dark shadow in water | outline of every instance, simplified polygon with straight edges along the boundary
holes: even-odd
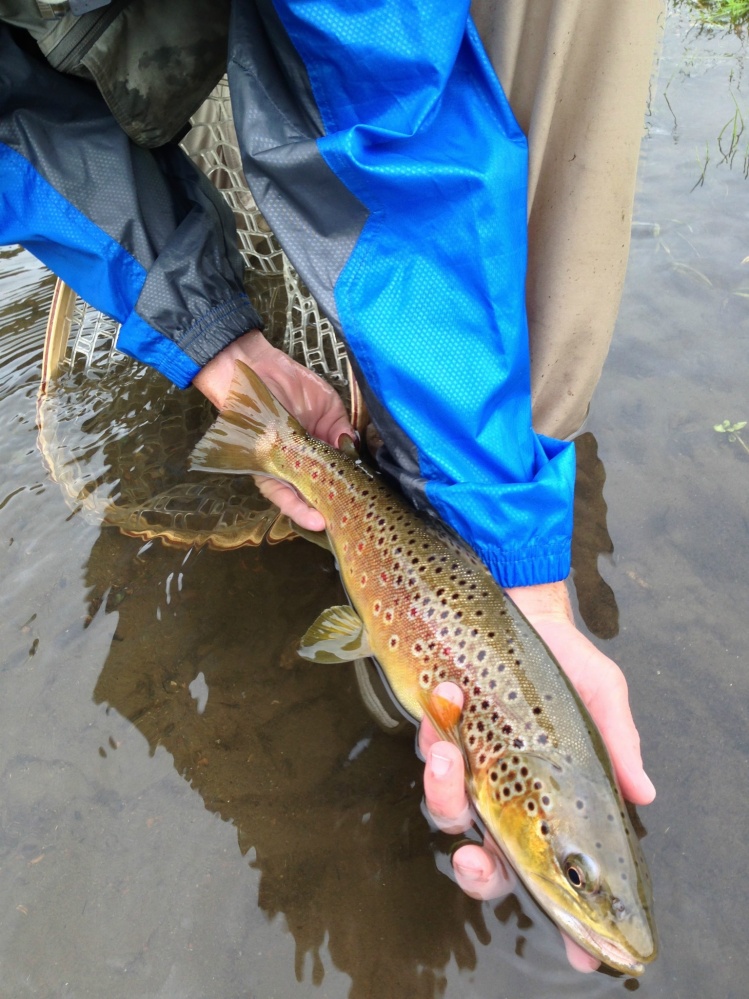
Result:
[[[175,768],[202,797],[205,807],[236,827],[239,848],[260,875],[258,904],[269,919],[282,912],[296,941],[296,978],[306,978],[311,955],[313,982],[322,981],[321,948],[325,947],[336,966],[352,978],[351,999],[403,996],[432,999],[444,993],[445,968],[452,957],[462,970],[476,966],[475,940],[490,941],[481,906],[464,895],[446,878],[434,874],[434,854],[451,849],[452,840],[431,831],[419,809],[421,770],[408,741],[386,735],[370,719],[358,698],[352,671],[340,666],[310,666],[295,655],[300,634],[323,607],[342,601],[343,596],[330,556],[303,541],[228,553],[193,552],[185,563],[181,589],[175,573],[169,582],[170,603],[166,598],[165,583],[181,556],[156,545],[139,558],[139,543],[104,529],[92,550],[86,573],[90,610],[117,608],[120,620],[93,697],[128,718],[147,739],[152,752],[161,745],[172,755]],[[188,687],[201,671],[207,684],[208,698],[202,715]],[[518,919],[519,905],[505,914],[510,924]],[[518,929],[527,928],[531,921],[523,915]],[[166,889],[155,879],[154,893]]]
[[[577,470],[574,509],[575,525],[572,544],[573,579],[581,617],[591,633],[607,641],[619,633],[619,611],[613,590],[601,576],[598,566],[599,555],[612,555],[614,548],[607,526],[607,507],[602,493],[606,477],[604,465],[598,454],[597,440],[591,432],[585,432],[575,439]]]

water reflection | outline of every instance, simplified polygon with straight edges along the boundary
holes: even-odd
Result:
[[[298,638],[320,609],[343,598],[328,555],[303,542],[226,554],[203,552],[187,558],[181,589],[167,594],[159,567],[175,558],[155,548],[136,558],[133,543],[106,530],[96,541],[89,557],[85,576],[91,615],[108,605],[120,615],[109,653],[94,690],[94,698],[129,719],[147,739],[152,754],[160,745],[170,753],[177,771],[201,797],[207,808],[235,827],[239,850],[260,873],[258,904],[269,920],[281,913],[296,942],[296,978],[301,981],[310,962],[312,982],[319,985],[323,976],[322,950],[351,978],[351,999],[400,996],[433,999],[443,992],[445,968],[451,961],[465,971],[476,967],[475,940],[489,942],[482,906],[462,895],[448,879],[435,875],[433,853],[451,848],[451,840],[431,833],[419,807],[420,768],[406,741],[383,734],[359,705],[352,672],[344,667],[310,666],[295,655]],[[190,687],[202,672],[208,694],[201,714]],[[501,913],[508,922],[531,923],[511,905]]]
[[[607,526],[607,509],[603,491],[606,476],[603,463],[598,454],[598,446],[595,436],[588,431],[575,438],[577,469],[574,514],[575,529],[572,546],[573,579],[580,615],[591,633],[602,639],[611,639],[619,633],[619,611],[613,590],[600,574],[599,556],[612,556],[614,548]]]

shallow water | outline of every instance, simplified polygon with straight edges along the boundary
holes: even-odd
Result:
[[[328,555],[302,542],[229,553],[181,551],[142,543],[72,515],[37,452],[35,423],[42,337],[53,284],[43,268],[24,252],[6,251],[0,257],[0,417],[6,430],[0,445],[0,540],[3,574],[0,590],[0,996],[9,997],[284,999],[539,999],[616,996],[630,991],[659,999],[744,996],[749,962],[744,941],[749,683],[746,672],[749,455],[712,425],[748,419],[749,273],[749,207],[741,144],[732,166],[719,163],[718,135],[738,105],[746,109],[742,45],[732,36],[699,35],[671,17],[644,145],[630,270],[612,352],[579,450],[584,457],[576,550],[581,613],[606,651],[624,666],[658,800],[640,813],[655,891],[662,954],[639,982],[603,972],[583,978],[567,968],[558,934],[525,895],[494,905],[469,901],[439,872],[453,841],[430,831],[420,811],[419,770],[409,738],[388,738],[369,720],[346,668],[309,666],[293,655],[298,638],[319,611],[342,597]],[[596,499],[604,476],[608,531]]]

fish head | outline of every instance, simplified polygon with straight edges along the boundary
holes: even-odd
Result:
[[[642,973],[645,964],[655,959],[657,948],[649,876],[627,809],[616,785],[591,780],[583,773],[526,755],[522,768],[530,775],[521,792],[505,797],[493,787],[476,787],[477,803],[487,828],[534,898],[568,936],[606,965],[635,976]]]

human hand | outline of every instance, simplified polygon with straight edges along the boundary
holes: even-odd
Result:
[[[283,406],[295,417],[310,434],[337,447],[343,435],[356,437],[341,399],[332,387],[320,377],[279,350],[271,346],[259,330],[253,330],[233,342],[211,360],[195,377],[194,385],[220,409],[224,407],[234,373],[235,360],[242,360],[256,372]],[[311,531],[324,530],[325,522],[322,514],[304,502],[292,488],[271,478],[257,476],[260,491],[287,516],[301,527]]]
[[[642,768],[638,735],[628,704],[626,681],[618,666],[588,641],[575,627],[565,584],[561,582],[508,590],[509,595],[533,625],[567,673],[594,719],[608,748],[624,797],[636,804],[646,804],[653,800],[656,791]],[[424,719],[419,730],[419,745],[426,762],[424,781],[427,808],[440,828],[448,832],[460,832],[471,826],[471,816],[466,795],[463,759],[455,744],[441,741],[430,721]],[[475,845],[461,846],[452,857],[457,884],[470,896],[486,900],[503,896],[513,890],[514,878],[494,844],[487,840],[482,847]],[[562,933],[569,962],[579,971],[588,972],[595,970],[599,962]],[[437,688],[440,695],[462,705],[462,693],[454,684],[442,684]]]

